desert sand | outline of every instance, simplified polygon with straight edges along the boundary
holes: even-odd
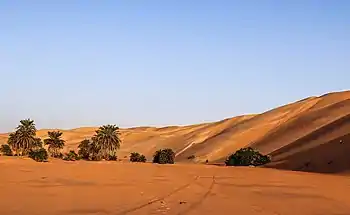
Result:
[[[148,159],[152,158],[153,153],[158,149],[167,147],[172,149],[177,153],[176,162],[183,162],[203,163],[207,159],[213,163],[222,163],[228,155],[242,147],[251,146],[259,150],[263,153],[272,155],[273,162],[268,166],[275,168],[313,172],[334,173],[342,173],[350,170],[350,157],[348,153],[350,149],[350,91],[331,93],[317,97],[310,97],[260,114],[240,116],[231,118],[216,122],[184,126],[173,126],[160,128],[150,127],[141,127],[125,129],[121,129],[121,138],[123,142],[118,153],[119,159],[127,159],[130,153],[135,151],[146,155]],[[68,130],[63,130],[63,138],[67,141],[65,150],[76,149],[80,141],[93,135],[96,127],[87,127]],[[50,128],[37,131],[38,137],[45,138]],[[6,142],[8,134],[0,134],[0,144]],[[195,155],[196,159],[190,160],[186,159],[191,155]]]
[[[73,162],[58,160],[52,160],[47,163],[38,163],[28,159],[1,157],[0,162],[1,175],[0,180],[1,191],[0,196],[0,215],[86,215],[165,214],[172,215],[185,214],[192,215],[201,214],[216,215],[220,214],[269,215],[350,215],[350,178],[346,176],[287,171],[266,168],[250,167],[220,167],[212,165],[185,164],[161,165],[146,163],[96,162],[79,161]]]
[[[0,156],[0,215],[7,215],[67,215],[75,215],[170,214],[196,214],[293,215],[297,214],[310,215],[350,215],[350,179],[349,175],[350,165],[350,91],[309,98],[283,106],[261,114],[240,116],[216,122],[185,126],[175,126],[160,128],[144,127],[121,129],[122,146],[118,153],[119,162],[99,162],[77,161],[73,162],[51,159],[46,163],[38,163],[27,158]],[[242,147],[251,146],[266,154],[272,155],[272,162],[264,167],[232,167],[198,164],[208,159],[212,163],[222,163],[229,154]],[[167,147],[171,148],[177,153],[175,165],[160,165],[148,163],[127,163],[129,153],[134,151],[145,154],[150,160],[155,150]],[[93,135],[96,127],[63,130],[66,146],[64,150],[76,149],[80,141]],[[37,131],[38,137],[45,138],[50,128]],[[0,143],[6,142],[8,134],[0,134]],[[186,158],[191,155],[197,156],[193,161]]]

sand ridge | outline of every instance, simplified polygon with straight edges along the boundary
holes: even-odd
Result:
[[[179,162],[203,162],[207,159],[212,162],[223,162],[228,155],[241,147],[250,146],[256,148],[262,152],[273,156],[273,162],[268,166],[283,169],[336,173],[350,170],[350,156],[345,156],[342,152],[350,147],[350,140],[347,136],[350,132],[350,91],[331,93],[317,97],[311,97],[259,114],[234,117],[217,122],[185,126],[173,126],[160,128],[150,127],[140,127],[125,129],[121,129],[121,137],[123,142],[118,153],[118,158],[124,158],[134,151],[144,153],[149,160],[157,149],[168,147],[173,149],[178,155],[175,159]],[[94,133],[95,127],[85,127],[68,130],[63,130],[63,137],[67,142],[65,150],[76,149],[78,145],[83,139],[91,137]],[[37,131],[39,137],[46,138],[48,129]],[[8,134],[0,134],[0,143],[6,142]],[[191,155],[197,156],[194,160],[186,159]]]

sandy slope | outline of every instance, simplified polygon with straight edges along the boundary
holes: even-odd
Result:
[[[90,215],[161,214],[176,215],[183,214],[194,215],[198,214],[218,215],[233,214],[256,215],[272,215],[276,214],[287,215],[301,214],[306,215],[348,215],[350,211],[350,178],[345,176],[292,172],[262,168],[219,167],[208,165],[179,164],[171,165],[139,164],[112,162],[67,162],[56,160],[46,163],[37,163],[31,160],[1,157],[0,162],[1,175],[0,180],[0,215],[7,215],[23,214],[28,215]]]
[[[160,148],[169,147],[178,152],[177,161],[196,162],[203,162],[207,159],[213,162],[222,162],[229,154],[242,147],[250,145],[273,156],[273,163],[269,166],[278,168],[322,172],[341,172],[350,170],[350,157],[346,153],[350,147],[350,140],[349,136],[350,130],[350,91],[332,93],[318,97],[312,97],[274,109],[270,111],[260,114],[234,117],[217,122],[179,127],[175,126],[162,128],[145,127],[122,129],[122,137],[123,143],[118,155],[120,159],[128,156],[130,152],[135,151],[145,154],[150,159],[155,151]],[[78,128],[64,131],[64,138],[67,142],[66,150],[75,149],[80,141],[93,135],[95,128]],[[48,130],[40,130],[37,135],[44,138]],[[0,143],[6,141],[7,134],[0,134]],[[186,158],[191,155],[195,155],[197,159],[190,161]]]

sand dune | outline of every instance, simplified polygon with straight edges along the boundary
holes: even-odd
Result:
[[[131,152],[135,151],[145,154],[149,160],[155,151],[160,148],[168,147],[178,152],[177,162],[203,162],[207,159],[212,162],[222,162],[229,154],[242,147],[249,146],[255,147],[264,153],[272,155],[273,162],[268,166],[278,168],[295,170],[336,173],[350,170],[350,156],[345,152],[350,150],[350,91],[344,92],[332,93],[317,97],[311,97],[259,114],[234,117],[217,122],[185,126],[174,126],[161,128],[147,127],[130,128],[121,130],[122,146],[118,154],[119,158],[123,158]],[[80,141],[93,135],[96,128],[80,128],[69,130],[63,130],[64,138],[67,142],[66,150],[75,149]],[[37,135],[42,138],[46,137],[48,129],[38,131]],[[0,143],[6,141],[8,134],[0,134]],[[195,159],[190,161],[186,158],[191,155],[196,155]]]

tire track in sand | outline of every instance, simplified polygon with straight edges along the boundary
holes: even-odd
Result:
[[[213,176],[212,179],[212,181],[209,187],[206,192],[205,192],[203,196],[201,196],[198,200],[191,204],[190,205],[189,207],[184,210],[179,212],[179,213],[176,214],[178,215],[182,215],[186,214],[191,211],[197,208],[209,195],[212,191],[213,188],[216,183],[215,176]]]
[[[199,176],[196,176],[191,182],[183,185],[179,187],[171,192],[167,194],[157,198],[149,201],[138,206],[118,212],[116,215],[123,215],[131,213],[151,205],[155,203],[159,202],[181,191],[185,189],[191,185],[192,184],[196,182],[199,178]]]

